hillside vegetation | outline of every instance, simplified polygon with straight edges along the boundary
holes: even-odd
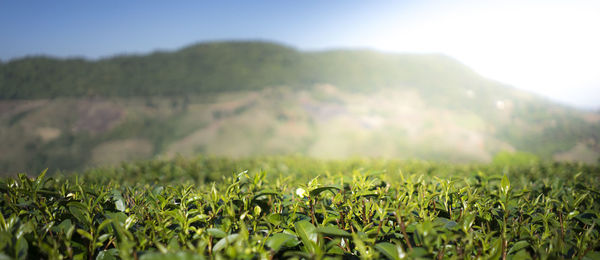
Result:
[[[555,104],[535,96],[483,78],[451,58],[432,54],[394,54],[363,50],[342,50],[303,52],[285,46],[261,42],[218,42],[193,45],[174,52],[158,52],[146,55],[126,55],[97,60],[32,57],[7,62],[0,65],[0,154],[0,173],[37,172],[48,167],[52,171],[82,169],[89,166],[117,163],[122,160],[136,160],[156,157],[171,158],[177,155],[209,154],[238,157],[281,154],[297,154],[323,158],[345,158],[355,156],[436,160],[460,162],[488,162],[500,151],[529,153],[543,160],[552,159],[596,163],[600,155],[600,115]]]
[[[386,54],[372,51],[332,51],[304,53],[285,46],[259,42],[219,42],[193,45],[175,52],[158,52],[142,56],[121,56],[95,61],[80,59],[56,59],[45,57],[33,57],[11,61],[0,67],[0,99],[26,99],[62,97],[111,96],[129,97],[134,96],[183,95],[246,90],[259,90],[268,87],[285,85],[296,88],[309,87],[316,83],[327,83],[353,90],[367,90],[385,87],[413,87],[431,93],[456,95],[454,88],[484,88],[485,81],[466,68],[448,57],[437,55]]]

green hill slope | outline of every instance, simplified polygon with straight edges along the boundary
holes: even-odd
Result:
[[[341,158],[353,156],[408,158],[459,161],[490,161],[494,154],[502,150],[528,152],[544,159],[575,160],[594,163],[600,155],[600,115],[562,106],[484,78],[450,57],[432,54],[394,54],[363,50],[338,50],[315,52],[302,52],[285,46],[262,42],[219,42],[193,45],[174,52],[158,52],[146,55],[118,56],[95,61],[80,59],[57,59],[45,57],[31,57],[0,64],[0,155],[0,172],[35,171],[45,167],[68,170],[120,161],[203,153],[238,157],[280,154],[300,154],[324,158]]]
[[[364,50],[313,52],[304,53],[284,46],[260,42],[222,42],[198,44],[170,53],[158,52],[143,56],[121,56],[95,61],[76,59],[56,59],[44,57],[34,57],[11,61],[0,67],[0,99],[22,99],[64,97],[110,96],[115,97],[196,94],[243,90],[258,90],[266,87],[284,85],[300,88],[314,84],[326,82],[348,90],[365,90],[386,87],[412,87],[441,94],[453,93],[456,86],[481,88],[483,80],[467,68],[450,58],[438,55],[387,54]]]

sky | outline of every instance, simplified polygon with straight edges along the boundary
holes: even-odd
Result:
[[[408,53],[441,53],[455,58],[484,76],[546,97],[561,103],[588,109],[600,109],[600,1],[538,1],[534,0],[474,1],[382,1],[337,0],[325,1],[312,0],[300,1],[161,1],[145,0],[117,1],[113,0],[95,1],[41,1],[24,0],[18,1],[0,0],[0,60],[4,62],[25,56],[44,55],[59,57],[83,57],[95,59],[122,54],[143,54],[158,50],[174,50],[197,42],[223,40],[265,40],[278,42],[306,51],[341,48],[367,48],[389,52]]]

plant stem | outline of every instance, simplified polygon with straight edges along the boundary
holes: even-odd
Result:
[[[406,241],[408,247],[412,252],[412,246],[409,240],[409,238],[406,232],[405,224],[404,223],[400,215],[396,212],[395,214],[398,222],[400,225],[401,231]]]

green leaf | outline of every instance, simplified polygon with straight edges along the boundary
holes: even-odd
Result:
[[[120,211],[123,212],[126,210],[126,206],[125,201],[121,194],[118,190],[113,190],[112,193],[112,197],[115,204],[115,208]]]
[[[124,225],[125,229],[129,229],[132,225],[136,223],[137,219],[136,215],[130,215],[125,221]]]
[[[268,238],[266,242],[266,245],[274,251],[277,252],[283,246],[292,246],[296,245],[300,242],[298,241],[297,241],[295,236],[289,234],[283,233],[278,233]],[[292,242],[293,243],[288,243],[288,242]]]
[[[115,248],[111,248],[113,249],[104,250],[100,251],[96,257],[96,260],[114,260],[118,259],[116,257],[118,254],[118,250]]]
[[[401,248],[391,243],[387,242],[380,242],[382,243],[378,243],[373,247],[377,250],[390,259],[397,260],[401,259],[401,255],[404,256],[404,253]]]
[[[343,249],[338,246],[341,242],[340,239],[335,239],[328,242],[326,247],[327,249],[326,253],[329,255],[336,255],[341,256],[345,253]],[[336,259],[334,258],[324,258],[327,259]]]
[[[97,241],[101,243],[105,242],[108,238],[110,238],[112,234],[108,233],[107,233],[100,235],[97,239]]]
[[[473,215],[469,213],[467,213],[463,218],[461,227],[462,227],[463,232],[468,233],[472,226],[475,220],[475,215]]]
[[[23,237],[20,237],[16,242],[15,249],[17,256],[18,259],[27,259],[27,253],[29,249],[29,244],[27,240]]]
[[[48,168],[45,168],[36,179],[34,183],[34,186],[36,191],[40,189],[41,186],[45,175],[46,175]]]
[[[18,239],[24,236],[25,235],[30,233],[34,231],[34,227],[32,223],[33,222],[27,222],[19,226],[19,227],[15,235],[15,238]]]
[[[316,249],[316,245],[318,237],[316,230],[316,228],[309,222],[305,220],[301,220],[303,221],[296,222],[295,225],[296,234],[298,235],[307,249],[310,253],[314,253]]]
[[[93,239],[92,235],[88,232],[82,229],[77,229],[76,232],[86,238],[90,241],[94,240]]]
[[[316,188],[310,191],[309,193],[311,197],[316,197],[321,193],[328,190],[332,191],[333,190],[340,190],[340,188],[333,186],[324,186],[322,187]]]
[[[501,180],[501,185],[500,187],[503,194],[508,194],[510,187],[510,182],[507,176],[508,175],[503,175],[502,179]]]
[[[69,202],[68,204],[69,212],[80,222],[86,225],[89,224],[88,219],[89,215],[88,215],[86,206],[79,202]]]
[[[112,223],[113,220],[111,219],[107,219],[105,220],[98,226],[97,231],[100,232],[111,223]]]
[[[510,254],[515,253],[524,248],[528,247],[530,245],[528,241],[523,240],[521,241],[515,242],[508,252],[508,254]]]
[[[221,239],[214,245],[212,250],[213,252],[217,252],[221,250],[233,242],[238,238],[239,234],[231,234]]]
[[[56,232],[62,232],[66,234],[68,230],[72,227],[73,227],[73,225],[71,221],[71,219],[67,219],[65,220],[64,220],[58,225],[53,228]]]
[[[500,238],[496,238],[494,242],[492,242],[492,247],[490,250],[488,258],[491,259],[499,259],[502,253],[502,239]]]
[[[364,243],[360,237],[357,233],[352,233],[352,240],[355,245],[355,247],[359,252],[363,258],[368,258],[366,257],[368,253],[368,252]]]
[[[212,236],[216,238],[222,238],[228,235],[227,234],[227,233],[219,229],[215,228],[210,228],[206,230],[207,233]]]
[[[255,200],[260,197],[270,195],[276,196],[280,196],[282,195],[281,192],[279,192],[275,190],[269,189],[265,189],[256,194],[253,198],[253,200]]]
[[[175,220],[177,221],[179,225],[184,225],[184,224],[186,221],[186,219],[183,212],[180,211],[182,210],[173,209],[175,210],[167,211],[166,214],[170,216]]]
[[[195,216],[189,219],[188,220],[188,224],[190,224],[200,221],[205,220],[209,218],[210,217],[204,214],[198,214],[200,215],[195,215]]]
[[[367,198],[371,197],[375,197],[375,198],[379,196],[377,193],[369,191],[363,191],[359,192],[356,196],[358,198],[363,197]]]
[[[508,255],[510,256],[506,258],[508,259],[523,260],[528,260],[532,259],[530,254],[529,254],[527,250],[519,250],[518,252],[513,255]],[[585,259],[585,258],[586,257],[582,258]],[[597,257],[596,259],[598,259]]]
[[[429,253],[424,248],[420,247],[414,247],[410,252],[409,256],[410,256],[411,259],[420,258],[425,256]]]
[[[435,222],[438,224],[443,225],[444,228],[449,229],[454,229],[458,224],[458,223],[452,220],[446,218],[440,217],[439,217],[435,219]]]
[[[270,223],[277,226],[281,224],[283,222],[283,218],[281,214],[277,213],[272,214],[268,215],[267,219],[269,223]]]
[[[125,213],[121,212],[110,212],[105,214],[105,215],[108,219],[112,219],[113,220],[117,223],[124,225],[128,217]]]
[[[326,226],[324,227],[318,227],[316,230],[316,231],[325,235],[337,237],[351,237],[351,234],[346,231],[343,230],[333,226]]]
[[[119,199],[115,201],[115,208],[120,211],[123,212],[126,210],[126,207],[123,199]]]

